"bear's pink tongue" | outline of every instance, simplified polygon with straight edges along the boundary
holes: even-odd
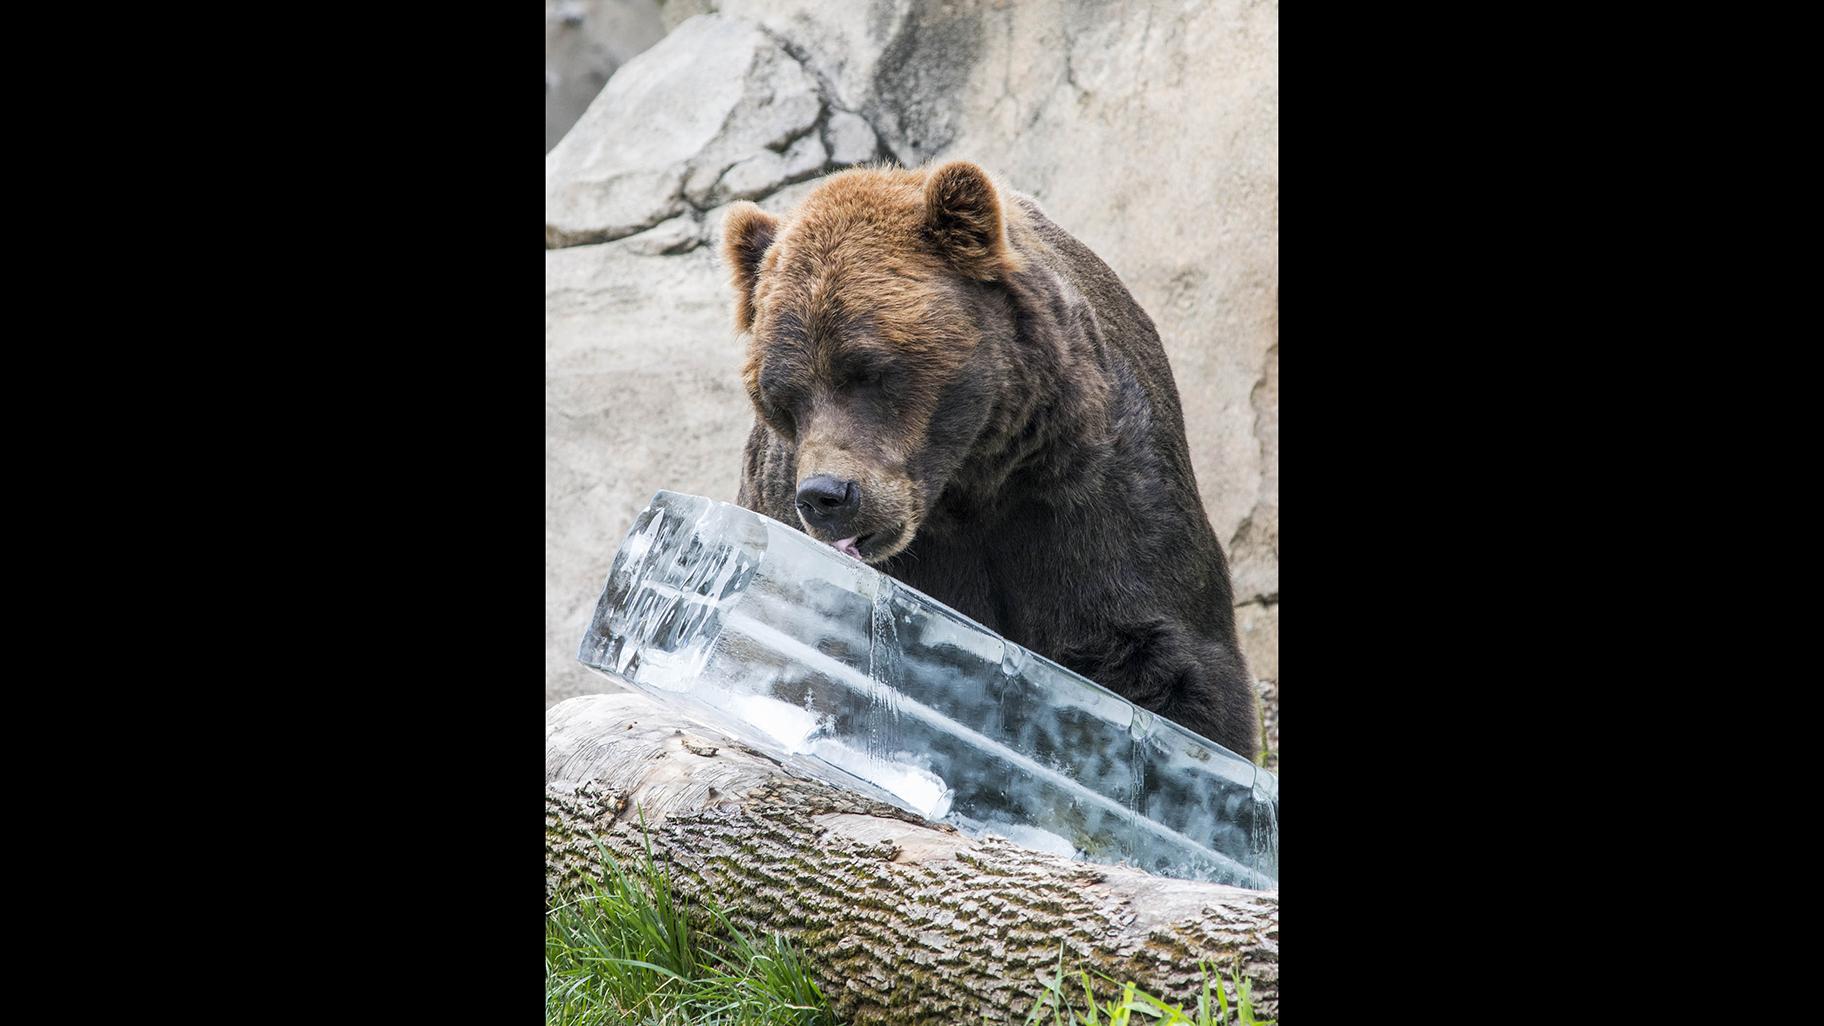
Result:
[[[834,548],[856,559],[862,559],[861,554],[856,544],[857,536],[836,541],[831,543]]]

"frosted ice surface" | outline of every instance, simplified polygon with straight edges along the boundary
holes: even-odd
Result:
[[[991,833],[1043,850],[1097,862],[1133,864],[1155,873],[1261,888],[1277,888],[1277,777],[1243,758],[988,630],[940,603],[785,525],[729,504],[661,490],[636,521],[614,562],[578,658],[587,665],[827,778],[974,833]]]

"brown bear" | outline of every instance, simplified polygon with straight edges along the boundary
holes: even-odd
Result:
[[[1049,220],[1032,199],[1000,188],[975,164],[958,161],[928,169],[860,168],[831,175],[782,220],[747,202],[731,207],[724,225],[723,256],[731,268],[738,330],[751,334],[743,380],[758,415],[745,449],[739,504],[803,530],[1052,659],[1248,758],[1256,754],[1257,705],[1236,637],[1227,564],[1199,498],[1173,379],[1156,328],[1108,266]]]

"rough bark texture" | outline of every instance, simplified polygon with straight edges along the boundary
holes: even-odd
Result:
[[[637,694],[571,698],[547,711],[546,820],[547,900],[597,872],[599,843],[620,860],[638,857],[643,827],[683,893],[713,895],[739,926],[782,932],[804,952],[838,1015],[851,1022],[901,1024],[1022,1021],[1064,949],[1065,969],[1088,968],[1170,1000],[1194,1002],[1203,960],[1225,971],[1239,962],[1260,1014],[1277,1015],[1277,895],[1071,861],[995,839],[976,840],[855,792],[817,780]]]

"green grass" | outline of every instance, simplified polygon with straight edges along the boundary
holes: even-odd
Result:
[[[673,889],[668,873],[657,868],[648,851],[640,866],[629,872],[604,853],[604,878],[582,894],[546,911],[546,1022],[568,1026],[838,1026],[825,999],[797,953],[780,937],[749,938],[710,905],[701,906],[699,920],[712,924],[707,932],[692,929],[687,901]]]
[[[1229,1017],[1232,1008],[1218,977],[1217,985],[1212,986],[1210,965],[1200,964],[1203,980],[1194,1010],[1170,1004],[1139,990],[1132,981],[1120,986],[1120,997],[1105,1003],[1096,1000],[1089,973],[1080,970],[1067,985],[1061,959],[1052,979],[1042,981],[1045,991],[1027,1019],[1027,1026],[1226,1026],[1232,1022],[1238,1026],[1275,1026],[1276,1021],[1255,1019],[1251,999],[1251,982],[1240,978],[1238,971],[1230,975],[1230,986],[1236,996],[1233,1021]],[[1082,1004],[1078,1007],[1072,1000],[1079,985],[1082,992]],[[1107,977],[1101,977],[1107,983],[1115,982]]]

